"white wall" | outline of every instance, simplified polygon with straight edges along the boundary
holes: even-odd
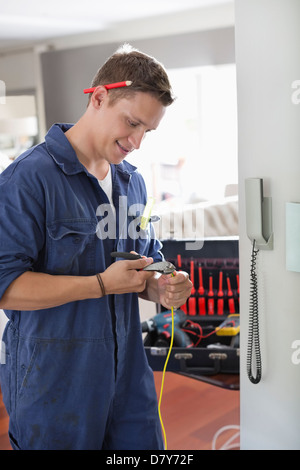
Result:
[[[300,78],[300,0],[236,0],[235,12],[236,24],[236,51],[238,98],[239,154],[239,173],[241,310],[241,449],[300,449],[300,365],[292,362],[293,342],[300,339],[300,273],[288,272],[285,266],[285,203],[289,201],[300,202],[300,104],[292,103],[292,83]],[[257,385],[251,384],[246,375],[246,360],[248,317],[250,257],[251,246],[245,232],[244,180],[248,177],[265,177],[265,195],[272,197],[273,207],[274,249],[270,251],[260,251],[258,264],[261,341],[263,370],[261,382]]]
[[[35,74],[36,70],[33,49],[30,49],[9,52],[0,54],[0,79],[5,82],[7,93],[15,93],[21,90],[32,90],[36,88],[37,84]]]

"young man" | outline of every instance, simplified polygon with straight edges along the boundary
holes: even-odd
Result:
[[[49,131],[43,143],[24,153],[0,176],[0,304],[9,319],[3,338],[7,360],[1,366],[1,389],[10,420],[9,434],[13,448],[26,450],[89,449],[163,449],[153,376],[146,359],[142,341],[138,305],[138,295],[170,308],[182,305],[190,294],[191,284],[186,273],[177,273],[174,277],[152,274],[141,269],[148,264],[162,259],[160,242],[154,238],[151,223],[143,233],[134,224],[139,213],[132,209],[145,206],[147,198],[144,181],[135,168],[124,160],[129,153],[138,148],[147,132],[157,129],[167,107],[173,100],[167,74],[156,60],[138,51],[125,47],[110,57],[96,75],[86,111],[75,125],[56,124]],[[142,259],[113,261],[111,251],[133,251],[142,255]],[[130,86],[108,90],[104,85],[126,80],[133,82]]]

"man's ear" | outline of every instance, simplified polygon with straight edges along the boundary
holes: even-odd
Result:
[[[99,86],[97,87],[96,87],[91,97],[91,103],[96,109],[100,108],[101,104],[108,98],[108,93],[107,89],[103,86]]]

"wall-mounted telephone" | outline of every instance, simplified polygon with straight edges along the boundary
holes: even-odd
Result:
[[[250,275],[251,287],[250,294],[249,317],[249,328],[247,358],[247,373],[250,381],[255,384],[259,383],[261,379],[262,369],[259,334],[258,307],[258,293],[257,284],[256,261],[259,250],[269,250],[273,249],[272,214],[272,201],[270,197],[263,197],[263,180],[260,178],[247,178],[245,182],[246,210],[246,225],[247,235],[252,243],[251,268]],[[256,375],[254,378],[252,369],[254,356],[255,357]]]
[[[246,202],[246,226],[247,234],[251,241],[255,241],[256,248],[264,250],[269,250],[273,249],[272,217],[272,198],[263,196],[263,180],[260,178],[249,178],[245,180]]]

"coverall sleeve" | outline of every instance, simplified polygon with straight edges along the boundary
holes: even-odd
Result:
[[[10,283],[26,271],[33,270],[38,263],[38,255],[44,244],[44,212],[42,206],[37,199],[37,195],[28,187],[24,186],[18,182],[13,182],[9,179],[3,181],[2,179],[0,185],[0,299]]]

